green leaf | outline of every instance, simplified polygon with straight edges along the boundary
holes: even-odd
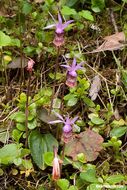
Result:
[[[44,154],[44,161],[46,165],[51,166],[53,165],[53,160],[54,156],[53,152],[47,152],[45,153]]]
[[[11,42],[11,46],[15,46],[20,47],[21,43],[20,45],[20,40],[18,39],[13,39],[12,37]]]
[[[7,145],[6,145],[2,148],[0,148],[0,163],[3,164],[7,165],[13,163],[16,158],[20,157],[21,152],[21,148],[20,150],[19,145],[15,144],[9,144]]]
[[[66,179],[60,179],[57,181],[57,185],[62,189],[60,190],[64,190],[68,189],[69,185],[69,181]]]
[[[15,121],[20,123],[21,121],[21,123],[25,122],[26,116],[25,118],[25,113],[24,113],[21,111],[17,112],[16,112],[9,117],[10,119],[15,120]]]
[[[12,138],[17,142],[19,142],[20,139],[23,133],[24,132],[19,131],[18,129],[14,129],[12,132]]]
[[[66,6],[71,7],[77,3],[79,1],[77,0],[66,0]]]
[[[1,31],[0,32],[0,46],[9,46],[11,42],[11,38],[7,35]]]
[[[33,120],[28,122],[28,128],[31,129],[35,129],[37,127],[37,123],[36,119]]]
[[[105,0],[91,0],[92,5],[91,8],[93,11],[97,13],[98,12],[100,12],[104,9],[105,5]]]
[[[87,188],[86,190],[102,190],[103,185],[99,184],[90,184]]]
[[[86,105],[90,107],[95,107],[95,105],[93,101],[89,98],[85,96],[83,96],[83,100]]]
[[[95,116],[94,115],[91,119],[91,122],[96,125],[99,125],[104,124],[104,120]]]
[[[78,13],[74,10],[76,9],[69,8],[68,6],[63,6],[62,10],[61,11],[63,15],[68,15],[68,16],[72,15],[76,15]]]
[[[111,137],[116,136],[117,138],[123,136],[127,131],[127,126],[125,127],[120,127],[114,128],[110,131],[110,135]]]
[[[67,103],[67,105],[71,107],[72,106],[76,105],[77,101],[78,103],[78,98],[74,97],[70,99],[69,99]]]
[[[74,185],[70,186],[68,190],[77,190],[79,189],[75,186]]]
[[[26,103],[27,98],[26,94],[22,92],[20,95],[20,101],[19,99],[20,103]]]
[[[15,160],[14,158],[14,163],[16,166],[20,166],[22,163],[22,159],[20,158],[16,158]]]
[[[26,16],[28,14],[32,11],[32,7],[30,3],[26,2],[24,2],[22,10],[22,14],[23,12]]]
[[[118,175],[114,175],[110,176],[106,179],[106,183],[107,182],[110,184],[114,184],[122,182],[125,178],[123,175],[119,174]]]
[[[17,129],[21,131],[25,131],[26,129],[25,125],[20,123],[17,123],[16,126]]]
[[[79,15],[88,20],[93,21],[94,21],[94,17],[92,15],[90,11],[86,10],[83,10],[79,12]]]
[[[125,3],[127,3],[127,0],[121,0]]]
[[[11,37],[7,35],[1,31],[0,32],[0,46],[4,46],[2,47],[7,46],[15,46],[20,47],[20,40],[11,38]]]
[[[25,169],[29,169],[33,168],[33,164],[32,164],[31,160],[28,160],[24,159],[23,158],[22,163],[25,168]]]
[[[40,134],[37,130],[33,130],[35,131],[32,131],[30,135],[28,140],[29,144],[29,146],[31,153],[32,157],[34,161],[41,170],[45,169],[44,160],[44,153],[49,152],[53,152],[53,146],[54,146],[58,147],[58,143],[56,139],[50,134],[43,134],[45,135]]]
[[[56,77],[54,73],[49,73],[49,77],[52,79],[60,80],[63,76],[63,74],[62,73],[58,73],[57,71],[56,75]]]
[[[88,182],[95,183],[93,182],[98,182],[97,178],[96,177],[96,173],[95,169],[89,169],[85,172],[82,172],[80,173],[80,177],[81,179],[86,181]]]

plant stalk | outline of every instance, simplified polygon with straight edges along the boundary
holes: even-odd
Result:
[[[27,88],[27,92],[26,97],[27,95],[26,103],[25,116],[26,116],[25,121],[26,133],[26,137],[25,146],[27,149],[28,145],[28,122],[29,108],[29,99],[30,91],[31,77],[32,72],[29,72],[29,76]]]
[[[49,114],[51,114],[52,109],[53,105],[53,103],[55,92],[56,80],[56,76],[58,71],[59,65],[59,57],[60,49],[58,46],[57,53],[56,61],[55,68],[54,80],[53,89],[51,100],[51,102]]]

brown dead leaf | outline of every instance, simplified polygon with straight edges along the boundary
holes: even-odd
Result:
[[[17,57],[13,59],[12,62],[7,65],[7,68],[13,69],[20,68],[25,68],[27,65],[28,59],[23,57],[22,60],[22,66],[21,63],[21,57]]]
[[[85,130],[87,131],[81,133],[74,138],[65,145],[65,155],[71,157],[72,157],[73,160],[77,160],[77,155],[80,153],[84,153],[87,162],[90,161],[94,161],[97,157],[102,149],[102,144],[103,140],[102,136],[101,136],[93,131],[89,129]]]
[[[98,94],[99,90],[100,92],[101,85],[101,81],[99,75],[96,75],[93,79],[90,90],[89,91],[89,95],[91,98],[91,100],[95,100],[97,98]]]
[[[104,41],[105,40],[102,45],[101,45],[96,49],[91,52],[87,52],[90,53],[95,53],[103,51],[108,51],[106,50],[110,51],[117,50],[122,48],[126,45],[125,42],[126,41],[124,32],[119,32],[117,33],[116,33],[112,35],[104,37]]]

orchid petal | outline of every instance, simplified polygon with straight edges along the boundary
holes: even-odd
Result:
[[[60,120],[57,120],[48,122],[50,124],[62,123],[64,122]]]
[[[49,29],[56,26],[56,24],[52,24],[50,25],[49,25],[43,28],[44,29]]]
[[[66,68],[72,68],[68,65],[59,65]]]
[[[76,65],[76,58],[74,58],[72,64],[72,69],[75,69]]]
[[[71,125],[71,121],[69,117],[70,116],[66,117],[65,125]]]
[[[71,125],[72,123],[73,125],[78,118],[78,116],[74,117],[71,121]]]
[[[81,66],[85,63],[84,62],[80,62],[82,63],[76,65],[75,70],[82,69],[83,69],[85,68]]]
[[[64,122],[64,120],[62,116],[58,113],[54,111],[53,112],[60,120]]]
[[[58,12],[58,22],[61,26],[62,24],[62,18],[60,14]]]
[[[68,21],[63,24],[62,25],[62,29],[64,29],[70,24],[73,22],[74,22],[74,20],[70,20]]]

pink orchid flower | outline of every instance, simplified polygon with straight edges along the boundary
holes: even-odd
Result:
[[[63,67],[67,68],[67,74],[66,85],[70,87],[75,87],[77,83],[77,72],[76,71],[84,68],[81,66],[85,63],[83,62],[82,62],[79,64],[76,63],[76,58],[74,58],[72,64],[73,65],[60,65]]]
[[[53,41],[54,44],[58,47],[64,44],[64,30],[67,26],[73,22],[73,20],[66,21],[63,25],[62,20],[62,18],[60,14],[58,12],[58,22],[54,24],[48,26],[43,29],[48,29],[54,27],[55,27],[55,33],[56,33],[55,37]]]

